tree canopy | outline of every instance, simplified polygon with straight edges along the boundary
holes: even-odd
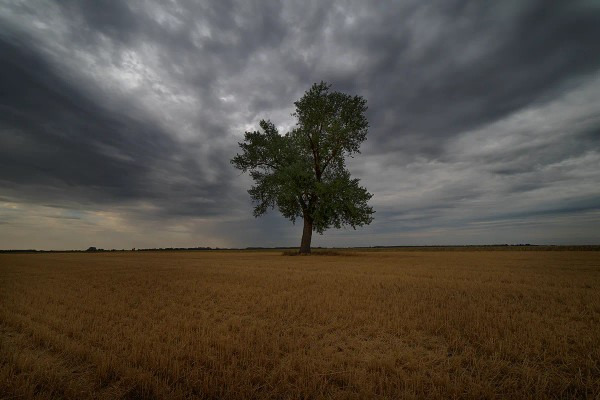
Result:
[[[323,82],[313,85],[295,104],[296,110],[292,115],[298,119],[295,128],[282,135],[270,120],[260,120],[260,131],[246,132],[243,142],[238,143],[242,151],[230,161],[236,168],[249,173],[255,183],[248,192],[255,203],[254,214],[256,218],[276,206],[283,216],[294,222],[300,217],[305,221],[300,249],[300,253],[310,253],[310,245],[313,231],[320,233],[331,227],[340,228],[346,225],[356,228],[372,222],[374,212],[367,202],[373,196],[359,185],[359,180],[351,178],[345,159],[357,153],[368,132],[368,122],[365,115],[367,108],[365,98],[330,90],[330,85]]]

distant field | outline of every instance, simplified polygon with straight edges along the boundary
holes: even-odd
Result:
[[[316,257],[285,257],[279,252],[154,252],[0,254],[0,398],[99,398],[194,398],[227,399],[250,398],[509,398],[598,398],[600,394],[600,251],[395,251],[385,250]]]

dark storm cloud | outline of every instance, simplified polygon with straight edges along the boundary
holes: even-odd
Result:
[[[437,157],[443,150],[443,141],[450,136],[498,119],[533,103],[546,100],[566,85],[575,84],[579,75],[598,70],[600,59],[592,55],[600,53],[600,14],[590,6],[584,6],[578,2],[503,2],[497,3],[447,2],[445,7],[425,16],[420,17],[422,7],[408,11],[408,16],[402,19],[404,11],[382,13],[374,17],[369,25],[389,27],[392,34],[384,38],[378,30],[352,36],[349,40],[363,45],[370,61],[369,76],[364,78],[372,89],[368,93],[374,128],[382,124],[376,143],[383,148],[400,150],[410,155],[415,149]],[[409,21],[415,17],[424,32],[433,31],[433,39],[428,42],[416,35],[397,21]]]
[[[362,156],[350,162],[353,171],[373,194],[377,220],[363,233],[393,245],[404,232],[427,235],[437,227],[477,226],[478,232],[493,221],[515,221],[531,216],[564,218],[596,211],[600,196],[596,186],[600,145],[600,9],[595,2],[577,1],[552,2],[537,0],[496,2],[438,1],[407,1],[391,3],[337,2],[272,2],[227,0],[215,2],[178,1],[120,2],[109,1],[13,2],[0,8],[0,164],[1,196],[0,219],[5,227],[27,220],[36,206],[51,208],[34,211],[52,220],[79,220],[88,224],[100,223],[87,210],[116,213],[122,224],[152,221],[159,225],[174,222],[173,232],[193,232],[193,216],[204,220],[197,237],[216,236],[230,245],[277,243],[297,235],[282,218],[250,219],[249,178],[239,176],[228,163],[244,130],[255,128],[260,118],[270,118],[284,130],[291,125],[292,104],[314,81],[327,80],[338,90],[367,97],[371,129]],[[319,244],[354,244],[347,231],[315,238]]]
[[[56,206],[81,204],[108,204],[143,199],[161,204],[161,211],[169,213],[203,215],[216,213],[214,204],[197,199],[224,195],[228,179],[220,179],[218,185],[205,182],[201,168],[195,163],[189,151],[150,121],[140,120],[125,111],[110,109],[96,102],[92,93],[88,93],[67,80],[24,43],[11,43],[0,36],[0,51],[7,59],[0,67],[3,79],[0,100],[2,119],[0,123],[0,178],[4,191],[14,198]],[[223,178],[228,177],[230,171],[222,166],[216,166]],[[191,178],[180,183],[180,176],[185,174]],[[217,157],[214,162],[224,164]]]

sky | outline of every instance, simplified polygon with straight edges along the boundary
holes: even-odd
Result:
[[[351,172],[373,196],[370,203],[376,211],[372,225],[361,228],[332,229],[313,237],[313,246],[509,244],[600,244],[600,1],[525,0],[484,2],[446,0],[362,1],[107,1],[3,1],[0,13],[0,249],[85,249],[91,246],[100,248],[298,246],[303,225],[290,223],[274,210],[257,220],[252,216],[251,179],[229,164],[245,132],[257,129],[260,119],[271,119],[283,133],[294,126],[293,105],[314,82],[326,81],[336,90],[366,98],[370,128],[361,153],[347,163]]]

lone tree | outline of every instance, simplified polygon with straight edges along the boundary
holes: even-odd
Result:
[[[345,157],[358,153],[360,145],[366,138],[368,123],[364,114],[367,109],[366,100],[359,96],[352,96],[335,91],[330,92],[330,85],[322,82],[312,86],[299,101],[295,102],[296,110],[292,116],[297,118],[296,126],[284,135],[280,135],[273,123],[268,120],[260,120],[261,131],[246,132],[244,141],[239,143],[242,152],[230,160],[233,165],[244,172],[249,171],[255,183],[248,192],[256,204],[253,214],[257,217],[276,207],[283,215],[294,223],[298,217],[303,217],[304,225],[300,249],[300,254],[310,254],[313,229],[321,234],[332,226],[340,229],[343,225],[360,226],[372,222],[374,210],[367,203],[372,196],[367,190],[359,185],[359,180],[351,178],[345,163]]]

